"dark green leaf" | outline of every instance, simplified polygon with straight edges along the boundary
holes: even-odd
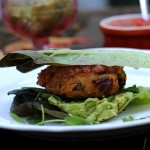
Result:
[[[15,114],[11,112],[10,111],[10,115],[16,122],[24,124],[26,122],[24,120]]]
[[[34,61],[32,60],[33,59],[23,54],[17,53],[10,53],[6,55],[4,60],[3,58],[0,62],[0,67],[7,67],[16,66],[18,70],[24,73],[30,71],[39,67],[43,65],[34,63]]]
[[[49,103],[47,100],[52,94],[49,94],[45,89],[30,87],[23,87],[23,88],[15,90],[8,92],[8,94],[15,94],[16,96],[14,98],[13,102],[11,106],[11,112],[12,112],[19,116],[33,116],[33,115],[41,113],[41,106],[42,104],[44,108],[44,112],[49,115],[54,116],[54,117],[64,119],[64,118],[67,114],[61,111],[56,107],[50,104]],[[55,96],[56,99],[61,99],[57,96]]]
[[[53,120],[48,120],[37,123],[37,125],[43,125],[47,123],[65,123],[65,120],[61,119],[51,119]]]
[[[114,100],[114,96],[111,96],[107,97],[108,102],[112,102]]]
[[[26,122],[29,124],[35,125],[36,124],[40,122],[41,122],[41,115],[34,115],[36,116],[32,116],[26,119]]]
[[[42,99],[46,100],[51,96],[55,97],[56,99],[60,100],[60,97],[57,96],[52,94],[41,91],[40,93],[39,91],[37,98],[36,96],[36,100],[44,100]]]
[[[26,121],[28,124],[32,124],[33,125],[41,123],[42,118],[40,113],[39,115],[35,115],[27,118]],[[52,122],[56,122],[51,120],[60,120],[56,118],[45,114],[45,119],[44,123],[47,123],[51,121]]]
[[[12,112],[19,116],[28,116],[36,114],[34,113],[38,113],[38,111],[32,106],[36,105],[34,104],[37,103],[35,100],[36,97],[38,92],[34,91],[30,89],[25,89],[21,88],[23,89],[19,89],[8,92],[8,94],[15,94],[15,96],[12,104],[10,109],[11,111]]]
[[[37,95],[39,92],[45,93],[48,93],[45,89],[33,87],[23,87],[20,89],[16,89],[8,92],[8,96],[10,94],[14,94],[27,93],[27,94],[29,93],[32,94],[30,93],[35,94]]]
[[[142,117],[137,120],[141,120],[145,119],[150,118],[150,116],[144,116],[146,117]]]
[[[36,111],[38,110],[33,107],[34,106],[36,102],[28,102],[30,101],[26,102],[16,105],[13,104],[17,101],[14,101],[17,99],[15,99],[12,104],[10,109],[11,111],[12,112],[19,116],[30,116],[36,114],[40,113],[38,112],[40,111]]]
[[[126,88],[122,89],[121,92],[128,92],[139,93],[139,90],[136,85],[133,85],[133,86]]]
[[[68,115],[60,110],[57,110],[57,108],[55,109],[56,108],[52,106],[51,109],[49,108],[44,107],[44,111],[45,113],[54,117],[64,119],[64,117],[65,117]],[[41,107],[39,106],[35,106],[35,108],[41,111]],[[50,103],[49,105],[51,106]]]

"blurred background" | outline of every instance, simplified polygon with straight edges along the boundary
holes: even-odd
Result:
[[[51,39],[54,44],[56,43],[56,45],[61,47],[65,44],[72,48],[84,48],[95,47],[99,47],[103,46],[103,43],[102,34],[99,30],[98,25],[100,20],[106,17],[108,17],[114,15],[128,13],[140,13],[139,0],[78,0],[78,4],[79,14],[73,25],[63,34],[60,36],[64,38],[53,38]],[[15,49],[19,49],[23,48],[20,46],[24,45],[28,45],[28,43],[21,41],[18,42],[19,38],[11,33],[9,31],[1,19],[0,19],[0,49],[4,50],[8,52]],[[29,47],[30,49],[31,45],[29,42]],[[1,18],[1,14],[0,13],[0,18]],[[27,48],[24,49],[28,49],[28,46]]]
[[[139,0],[78,0],[79,8],[79,9],[83,10],[81,9],[104,9],[108,7],[114,6],[118,6],[133,5],[137,5],[139,4]]]
[[[109,7],[116,6],[124,6],[131,5],[131,6],[135,5],[139,5],[139,0],[78,0],[78,4],[79,10],[84,10],[88,9],[89,11],[89,9],[94,10],[105,9]],[[1,4],[1,0],[0,0],[0,4]],[[149,1],[150,1],[150,0],[147,0]],[[1,14],[0,16],[1,18]]]

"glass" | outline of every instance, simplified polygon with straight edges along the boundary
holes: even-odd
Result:
[[[32,39],[34,46],[35,51],[36,50],[43,49],[48,49],[46,48],[50,47],[49,38],[51,36],[58,35],[62,34],[65,30],[71,26],[77,15],[77,0],[2,0],[2,18],[4,22],[10,30],[10,31],[19,36],[22,38]]]

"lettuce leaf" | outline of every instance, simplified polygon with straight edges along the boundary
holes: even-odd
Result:
[[[129,104],[131,105],[141,105],[150,104],[150,87],[146,87],[138,86],[137,88],[139,89],[139,93],[138,93],[136,98]]]
[[[14,94],[16,95],[11,106],[11,112],[21,117],[24,116],[30,116],[39,114],[41,110],[41,105],[43,105],[45,114],[47,114],[52,117],[64,119],[65,117],[69,115],[83,118],[93,122],[99,122],[111,119],[111,118],[116,116],[124,110],[125,110],[128,105],[134,105],[136,108],[136,105],[141,105],[150,104],[150,87],[145,87],[133,85],[132,87],[129,87],[121,91],[122,92],[109,97],[103,98],[89,98],[84,101],[68,101],[57,96],[51,95],[53,94],[48,94],[46,90],[38,88],[32,88],[28,87],[20,89],[18,89],[8,92],[8,94]]]
[[[61,49],[56,49],[42,50],[36,51],[28,50],[16,51],[8,54],[0,60],[0,67],[7,67],[16,66],[18,70],[25,73],[43,65],[60,65],[58,66],[67,65],[93,65],[98,64],[110,66],[114,66],[115,65],[132,67],[137,69],[140,68],[150,68],[150,53],[138,51],[128,50],[130,51],[124,51],[124,50],[120,48],[120,50],[101,50],[103,49],[97,50],[91,50],[93,49],[87,50],[81,50]]]

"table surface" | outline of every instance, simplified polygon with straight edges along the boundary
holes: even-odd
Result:
[[[79,12],[79,15],[74,24],[72,28],[67,31],[64,35],[66,37],[86,38],[88,42],[79,43],[77,42],[73,42],[69,44],[70,48],[77,49],[102,47],[103,45],[103,36],[99,29],[99,21],[103,18],[114,15],[122,14],[127,13],[138,13],[140,12],[140,8],[134,7],[116,7],[114,8],[109,8],[104,10],[94,11],[89,11]],[[149,132],[144,132],[136,135],[114,139],[105,140],[99,139],[94,140],[96,141],[80,141],[80,144],[83,144],[87,146],[99,146],[99,148],[104,147],[106,147],[102,149],[109,149],[110,146],[112,150],[113,149],[122,149],[121,147],[131,150],[135,149],[136,150],[142,150],[144,143],[145,137],[149,137],[150,136],[150,132],[148,131]],[[44,140],[27,137],[18,133],[17,132],[8,130],[0,129],[0,136],[1,146],[6,147],[10,145],[8,143],[12,144],[12,146],[16,147],[18,146],[14,144],[19,142],[23,144],[23,146],[27,147],[28,149],[28,144],[33,143],[37,145],[35,146],[51,146],[49,147],[56,146],[54,147],[61,146],[61,145],[67,147],[65,146],[69,143],[59,141]],[[0,33],[0,48],[3,51],[1,52],[0,50],[0,58],[4,57],[3,56],[2,52],[6,51],[5,50],[5,49],[9,44],[13,43],[17,40],[18,42],[19,38],[10,33],[1,20]],[[79,142],[77,138],[75,141],[69,142],[74,144],[74,146],[80,147],[77,145],[73,143],[76,142]],[[148,142],[146,149],[149,149],[150,145]],[[6,140],[6,144],[5,143]]]

